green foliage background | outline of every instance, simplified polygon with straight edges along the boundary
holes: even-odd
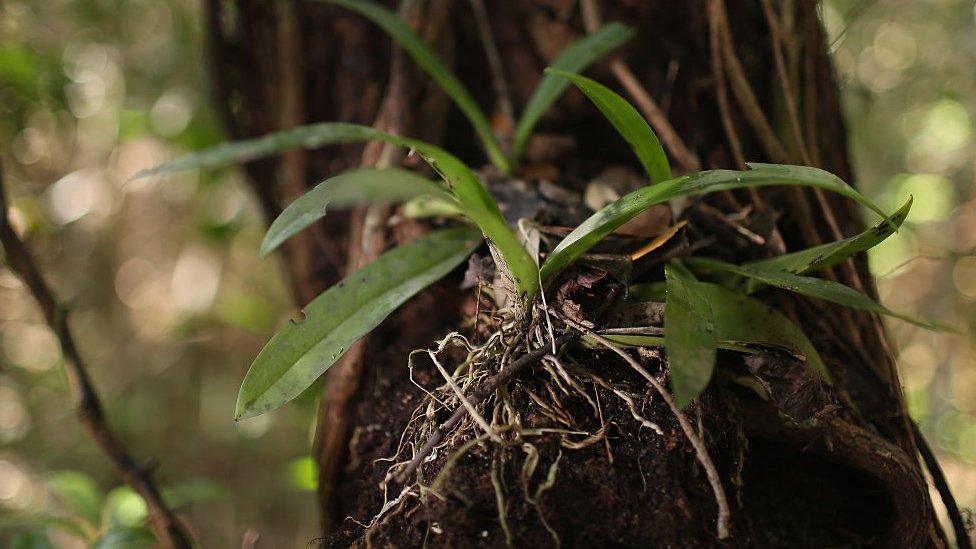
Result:
[[[29,238],[58,294],[74,308],[73,324],[113,423],[137,455],[159,457],[161,484],[197,494],[184,510],[206,547],[234,545],[252,528],[277,546],[302,546],[317,534],[317,520],[308,455],[315,401],[308,397],[273,413],[234,424],[231,412],[244,370],[270,334],[293,309],[278,263],[257,257],[265,221],[236,170],[189,173],[126,184],[132,174],[171,155],[218,143],[222,134],[207,104],[207,81],[201,59],[200,5],[195,0],[7,0],[0,8],[0,142],[17,225]],[[904,229],[870,254],[885,306],[971,328],[976,324],[976,72],[976,14],[971,0],[828,0],[824,8],[848,113],[858,186],[892,212],[912,193],[916,201]],[[55,343],[27,295],[10,272],[0,266],[0,517],[26,512],[59,513],[69,509],[56,494],[65,469],[85,472],[103,493],[119,485],[99,453],[81,433],[67,400]],[[970,335],[930,332],[902,322],[890,323],[912,412],[938,450],[961,505],[976,506],[976,355]],[[123,493],[92,513],[138,519],[138,505]],[[71,547],[74,538],[47,528],[54,543]],[[0,531],[0,544],[13,531]]]

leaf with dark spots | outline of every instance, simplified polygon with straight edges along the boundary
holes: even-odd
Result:
[[[745,265],[736,265],[708,258],[689,258],[689,264],[708,271],[730,273],[754,279],[765,284],[810,297],[821,299],[851,308],[863,310],[878,314],[892,316],[930,330],[956,332],[955,328],[939,323],[917,318],[896,312],[878,303],[865,294],[847,286],[831,280],[797,275],[789,272],[763,269]]]
[[[768,270],[780,270],[798,274],[803,274],[826,269],[847,260],[857,254],[868,250],[878,245],[899,229],[907,217],[913,201],[909,198],[906,203],[890,216],[871,228],[855,236],[776,257],[747,263],[746,266]],[[749,286],[750,293],[762,286],[756,282],[751,282]]]

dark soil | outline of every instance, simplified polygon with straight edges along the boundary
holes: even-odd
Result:
[[[526,500],[519,478],[526,453],[517,444],[503,449],[489,443],[478,445],[457,461],[439,491],[440,497],[413,498],[383,518],[367,537],[362,524],[372,520],[382,505],[381,482],[391,462],[374,460],[394,455],[407,419],[425,394],[407,381],[405,357],[412,344],[423,348],[442,335],[417,328],[434,326],[430,311],[446,311],[450,281],[407,307],[399,317],[385,324],[376,340],[401,342],[396,348],[373,347],[367,367],[368,377],[355,419],[360,426],[352,436],[349,462],[353,465],[339,486],[340,511],[348,517],[324,545],[337,548],[360,544],[381,547],[499,547],[507,545],[489,472],[499,463],[507,504],[506,521],[516,547],[556,546],[542,516],[564,547],[855,547],[876,545],[887,536],[892,515],[886,491],[863,472],[781,442],[747,437],[734,405],[736,398],[751,398],[742,389],[714,384],[702,400],[705,436],[732,505],[732,536],[726,542],[715,539],[716,504],[710,487],[692,449],[667,407],[617,356],[576,348],[568,352],[593,372],[639,396],[640,414],[662,427],[663,436],[639,424],[622,401],[608,390],[597,389],[605,422],[611,425],[608,432],[610,454],[604,440],[578,450],[561,447],[559,435],[531,438],[542,456],[529,485],[532,492],[545,479],[551,463],[560,458],[555,485],[540,497],[537,508]],[[539,382],[549,375],[535,367],[523,373],[509,388],[526,428],[553,426],[528,399],[526,389],[540,394]],[[601,424],[584,398],[569,398],[562,400],[583,431],[596,432]],[[417,381],[430,388],[440,382],[435,369],[419,362],[414,374]],[[448,458],[444,452],[420,469],[424,484],[429,484]],[[403,326],[411,326],[409,340],[395,338]],[[662,365],[652,358],[644,364],[658,374]],[[400,487],[391,487],[391,499]]]

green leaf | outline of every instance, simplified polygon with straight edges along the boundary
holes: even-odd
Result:
[[[697,280],[680,265],[666,264],[664,269],[666,280],[666,304],[664,316],[665,347],[672,387],[677,405],[682,408],[690,404],[705,388],[711,378],[715,363],[717,344],[714,330],[711,307],[701,291]]]
[[[803,274],[826,269],[843,262],[857,254],[868,250],[878,245],[900,228],[907,217],[912,204],[910,197],[906,203],[889,217],[873,227],[855,236],[791,253],[767,259],[745,263],[748,267],[766,270],[779,270],[799,274]]]
[[[55,549],[54,545],[50,540],[45,532],[41,531],[35,531],[31,532],[26,532],[17,534],[10,540],[9,549]]]
[[[718,347],[723,349],[756,352],[748,347],[756,344],[785,349],[798,356],[802,356],[811,367],[815,369],[826,382],[830,383],[829,373],[817,350],[801,329],[788,318],[764,303],[741,293],[715,284],[698,282],[697,289],[711,306],[713,325]],[[664,301],[665,289],[662,283],[631,285],[625,305],[633,305],[643,301]],[[661,337],[636,335],[608,336],[611,340],[624,344],[647,346],[660,346],[664,344]]]
[[[148,547],[156,544],[156,539],[152,532],[146,528],[117,528],[110,530],[93,545],[93,549],[127,549],[139,547]]]
[[[541,275],[544,280],[550,278],[572,263],[606,236],[634,217],[652,206],[679,197],[747,187],[755,187],[775,185],[798,185],[822,188],[849,197],[885,217],[883,211],[841,180],[828,172],[816,168],[767,164],[749,164],[751,169],[746,171],[722,170],[706,171],[643,187],[621,198],[598,211],[578,226],[558,244],[541,268]]]
[[[957,331],[949,326],[916,318],[895,312],[874,301],[868,296],[852,288],[830,280],[793,274],[788,272],[760,269],[744,265],[740,266],[708,258],[688,258],[689,265],[708,270],[731,273],[754,279],[765,284],[798,293],[810,297],[822,299],[852,308],[895,317],[927,329],[946,331]]]
[[[128,486],[121,486],[109,492],[105,499],[104,508],[109,520],[109,525],[113,528],[138,528],[144,525],[148,519],[148,508],[143,498]]]
[[[504,173],[509,173],[510,169],[509,163],[493,133],[488,119],[467,90],[441,59],[416,33],[411,27],[393,12],[375,3],[365,0],[325,0],[356,12],[380,27],[396,41],[434,80],[455,103],[468,118],[483,143],[491,161]]]
[[[26,513],[8,512],[0,517],[0,532],[11,529],[20,529],[29,528],[39,530],[53,528],[86,541],[94,539],[98,525],[91,525],[79,517],[60,516]]]
[[[787,349],[794,354],[804,357],[811,367],[815,369],[826,382],[830,383],[830,375],[817,350],[802,330],[788,318],[762,302],[738,292],[711,283],[699,283],[699,289],[704,297],[711,305],[716,336],[723,346],[759,344]]]
[[[592,63],[615,49],[635,35],[634,30],[615,22],[604,25],[592,33],[579,39],[562,50],[552,64],[552,68],[573,73],[581,72]],[[545,74],[527,103],[516,128],[510,159],[511,166],[516,166],[534,128],[540,118],[562,94],[570,83],[564,78],[555,74]]]
[[[99,526],[102,501],[102,493],[93,479],[84,473],[73,471],[60,471],[52,474],[46,483],[60,500],[74,512],[95,528]]]
[[[172,508],[179,508],[197,502],[211,500],[224,500],[230,495],[228,490],[221,484],[216,481],[206,478],[197,478],[183,481],[177,484],[165,487],[162,491],[164,499]]]
[[[545,73],[561,76],[569,80],[588,96],[632,148],[653,183],[658,183],[671,179],[671,172],[666,155],[657,137],[643,118],[634,107],[621,96],[596,81],[574,73],[548,67]]]
[[[434,232],[383,254],[374,262],[352,273],[341,282],[318,296],[306,308],[304,321],[289,323],[274,336],[253,362],[241,386],[235,413],[237,419],[255,416],[277,408],[300,394],[334,363],[353,343],[373,329],[405,301],[445,275],[466,259],[481,242],[480,236],[472,229],[463,227]]]
[[[138,178],[190,169],[209,168],[266,157],[282,151],[302,147],[313,150],[324,145],[378,140],[413,149],[442,177],[459,203],[465,215],[473,221],[502,254],[512,273],[517,288],[525,295],[533,296],[538,288],[538,270],[535,262],[509,227],[494,200],[467,166],[453,155],[436,146],[420,140],[392,135],[366,126],[343,123],[319,123],[270,134],[259,138],[225,144],[203,151],[139,172],[134,178]]]
[[[318,484],[318,466],[315,460],[309,456],[305,456],[288,462],[287,467],[287,477],[289,485],[295,490],[307,492],[315,492]]]
[[[272,223],[265,236],[260,249],[260,256],[264,257],[289,238],[325,216],[327,207],[341,208],[361,204],[410,200],[419,196],[434,196],[453,203],[453,197],[440,185],[412,172],[399,168],[380,169],[376,168],[361,168],[351,170],[325,180],[290,204]]]

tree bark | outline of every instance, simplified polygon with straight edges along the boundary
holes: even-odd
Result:
[[[365,534],[361,525],[379,512],[383,496],[377,489],[393,452],[421,394],[408,378],[406,355],[457,329],[473,296],[458,289],[459,272],[402,308],[329,372],[319,427],[320,495],[324,528],[332,544],[373,541],[387,545],[497,546],[506,543],[505,527],[516,545],[549,545],[554,532],[564,545],[674,546],[820,546],[843,545],[940,546],[945,542],[929,500],[899,382],[882,324],[873,316],[777,293],[772,303],[802,326],[823,354],[836,382],[830,391],[840,411],[795,422],[728,383],[714,382],[695,409],[732,506],[732,536],[721,542],[715,536],[716,502],[692,451],[666,407],[648,397],[644,416],[663,427],[664,436],[636,426],[627,408],[605,402],[607,418],[615,424],[607,442],[572,451],[540,443],[540,472],[559,459],[557,481],[534,505],[520,497],[515,482],[508,487],[507,525],[500,516],[488,464],[511,454],[481,448],[457,463],[441,495],[403,503]],[[621,21],[639,31],[619,56],[683,143],[703,168],[740,167],[743,160],[814,164],[852,181],[839,98],[814,1],[614,0],[600,5],[604,21]],[[486,162],[468,123],[409,59],[397,61],[389,40],[365,19],[320,2],[206,1],[206,16],[214,96],[231,138],[252,137],[301,123],[340,121],[375,124],[440,143],[475,167]],[[525,104],[545,68],[562,47],[583,34],[586,23],[575,0],[485,1],[515,111]],[[423,228],[413,223],[390,229],[376,223],[377,210],[333,214],[285,247],[284,257],[297,302],[303,304],[337,280],[343,271]],[[571,146],[538,154],[520,174],[525,179],[543,177],[575,191],[608,166],[638,167],[623,141],[580,94],[569,92],[543,120],[539,133],[570,140]],[[778,214],[778,234],[789,251],[815,245],[864,230],[856,206],[843,198],[792,190],[722,193],[705,201],[725,213],[747,209]],[[406,12],[424,37],[441,52],[487,111],[497,103],[476,19],[468,2],[415,0]],[[352,145],[252,163],[246,168],[269,220],[300,191],[331,175],[377,156]],[[874,295],[874,285],[862,257],[832,270],[827,276]],[[587,73],[631,98],[635,87],[621,85],[620,67],[606,60]],[[728,241],[719,252],[737,260],[766,255],[780,238],[773,234],[764,248]],[[610,372],[618,366],[610,355],[594,354],[589,367]],[[517,477],[520,460],[501,466],[502,483]]]

